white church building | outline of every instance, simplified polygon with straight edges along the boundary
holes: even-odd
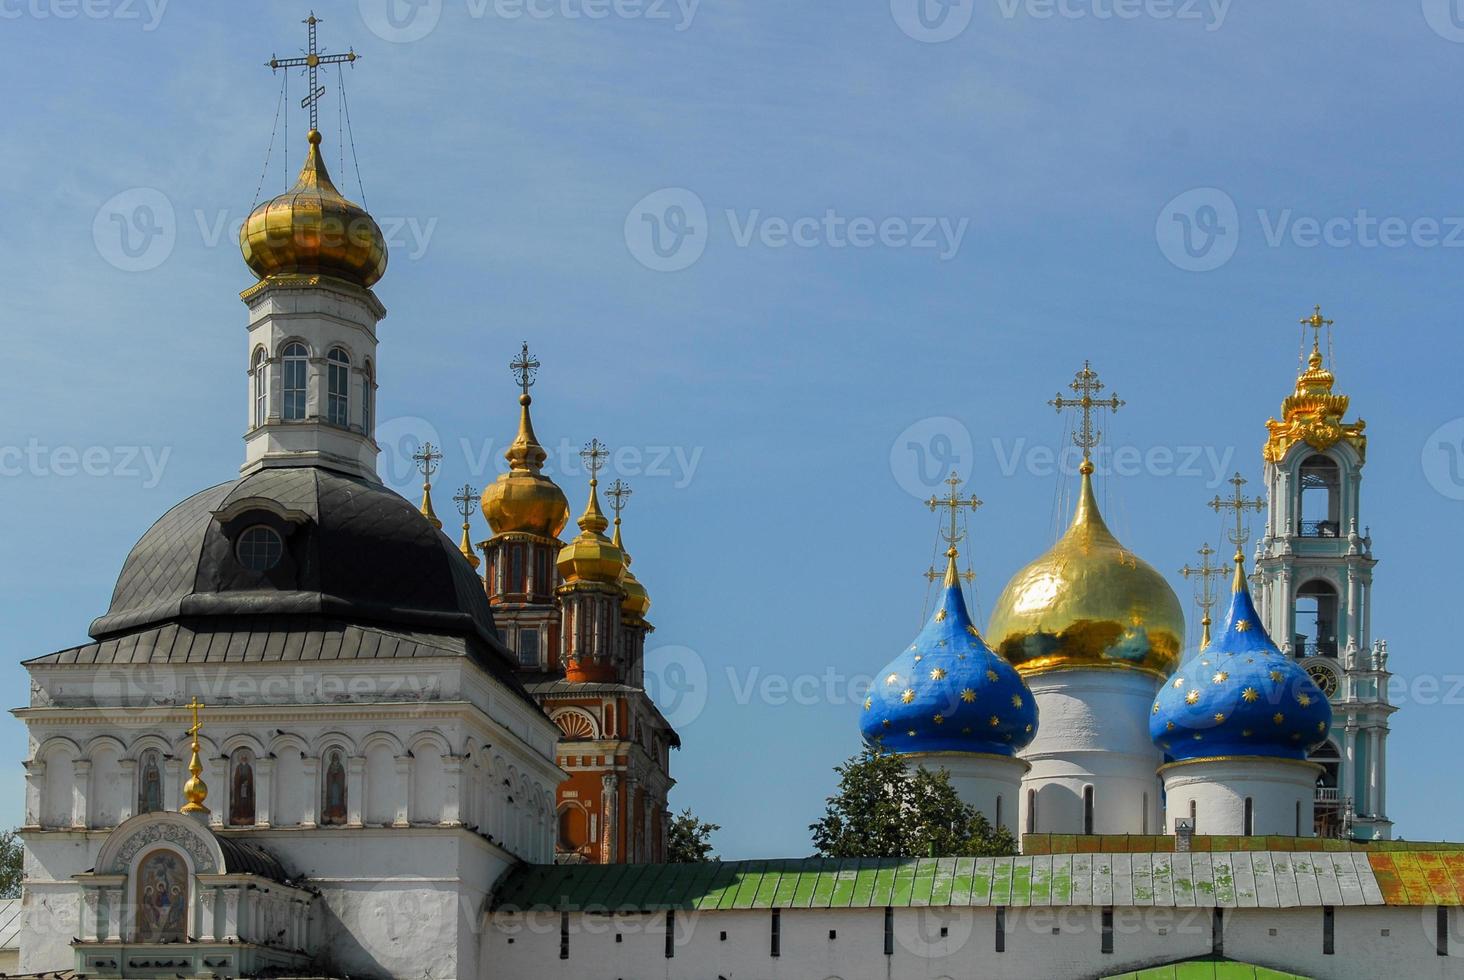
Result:
[[[29,700],[14,712],[26,725],[23,900],[7,917],[20,973],[94,977],[709,978],[1464,977],[1464,847],[1395,842],[1386,808],[1387,652],[1369,617],[1375,559],[1359,493],[1367,443],[1317,344],[1265,443],[1265,500],[1215,500],[1237,518],[1229,596],[1211,634],[1187,648],[1182,607],[1164,577],[1122,545],[1104,523],[1085,463],[1071,527],[1052,548],[1012,576],[984,629],[969,619],[953,549],[940,603],[923,632],[882,671],[861,708],[860,731],[915,766],[948,768],[964,797],[1022,841],[1016,856],[766,860],[677,864],[555,863],[561,731],[517,677],[478,570],[438,525],[377,478],[374,412],[386,244],[374,219],[333,187],[313,129],[297,185],[249,215],[240,244],[256,282],[244,291],[245,455],[239,475],[179,502],[139,538],[85,644],[28,655]],[[1098,376],[1086,365],[1075,381],[1084,452],[1092,448]],[[1241,513],[1263,507],[1267,516],[1248,571]]]

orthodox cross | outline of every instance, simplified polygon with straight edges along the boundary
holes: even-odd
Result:
[[[421,512],[436,528],[441,529],[441,522],[437,518],[433,509],[431,499],[431,477],[435,472],[443,456],[439,449],[428,441],[412,456],[424,478],[422,503],[420,507]]]
[[[1090,466],[1091,451],[1098,443],[1102,433],[1093,426],[1093,413],[1099,409],[1116,410],[1126,404],[1115,395],[1101,400],[1095,397],[1105,387],[1086,359],[1084,366],[1075,376],[1069,387],[1079,398],[1067,398],[1060,393],[1047,403],[1060,412],[1073,407],[1081,412],[1081,422],[1073,437],[1073,442],[1083,450],[1084,463]]]
[[[618,479],[607,488],[607,495],[611,500],[611,506],[615,516],[616,524],[620,522],[620,515],[633,492],[629,485]]]
[[[1249,534],[1244,522],[1244,513],[1249,510],[1260,512],[1266,508],[1266,498],[1259,496],[1247,499],[1243,494],[1243,487],[1248,481],[1237,472],[1228,482],[1235,487],[1233,495],[1230,499],[1223,499],[1218,495],[1208,504],[1218,514],[1225,510],[1234,512],[1235,526],[1233,531],[1227,530],[1227,535],[1236,548],[1239,557]]]
[[[469,520],[476,508],[477,498],[477,490],[466,483],[459,490],[453,499],[464,522],[464,529],[467,530]]]
[[[195,696],[190,703],[186,706],[192,713],[192,724],[187,733],[193,740],[195,747],[198,742],[198,735],[202,728],[200,720],[200,710],[206,706]]]
[[[952,550],[964,536],[957,525],[960,512],[968,508],[973,511],[982,506],[983,502],[974,493],[963,499],[958,492],[963,482],[954,471],[944,483],[950,487],[949,494],[944,499],[933,496],[924,503],[934,512],[943,507],[948,510],[949,530],[943,529],[940,533]],[[946,573],[932,567],[925,574],[928,580],[933,583]],[[969,568],[960,575],[968,583],[974,580],[975,574]]]
[[[592,439],[579,454],[586,467],[590,473],[592,482],[597,483],[598,474],[608,456],[608,449],[596,439]]]
[[[1319,349],[1320,332],[1324,327],[1329,328],[1333,325],[1333,321],[1322,316],[1320,312],[1320,305],[1315,305],[1313,316],[1301,318],[1300,323],[1305,327],[1311,327],[1314,331],[1314,349]]]
[[[302,66],[307,71],[309,83],[307,95],[300,101],[301,108],[309,108],[311,130],[318,130],[318,101],[325,91],[324,87],[318,84],[318,69],[323,65],[354,62],[359,56],[352,49],[344,54],[325,55],[321,53],[317,45],[317,25],[319,20],[312,12],[304,22],[307,26],[308,40],[307,53],[303,56],[283,59],[272,56],[267,65],[274,71]]]
[[[1212,580],[1230,574],[1232,570],[1229,565],[1214,565],[1211,560],[1217,552],[1206,542],[1197,552],[1201,559],[1198,566],[1186,565],[1178,571],[1186,580],[1196,576],[1199,580],[1196,591],[1196,600],[1202,612],[1202,627],[1201,650],[1205,649],[1210,641],[1211,612],[1216,601]]]
[[[530,354],[527,342],[523,342],[520,354],[510,363],[510,367],[517,378],[523,394],[528,395],[529,389],[535,383],[537,371],[541,365],[539,361]]]

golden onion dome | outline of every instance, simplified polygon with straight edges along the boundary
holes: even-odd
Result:
[[[1177,666],[1183,645],[1184,623],[1182,608],[1171,586],[1155,569],[1121,545],[1104,523],[1092,489],[1091,463],[1083,463],[1080,494],[1072,524],[1053,548],[1012,577],[996,602],[986,638],[999,653],[1025,675],[1066,668],[1108,667],[1134,669],[1166,678]]]
[[[555,539],[569,520],[569,504],[563,491],[550,479],[541,473],[547,454],[537,441],[530,417],[531,397],[526,392],[520,396],[521,414],[518,435],[504,454],[511,468],[484,489],[481,500],[483,513],[495,534],[519,532]]]
[[[625,594],[621,604],[622,615],[627,619],[633,621],[643,621],[651,606],[651,600],[647,591],[631,570],[632,558],[629,553],[624,550],[621,535],[621,522],[618,515],[615,520],[615,530],[612,542],[624,555],[624,573],[619,585]]]
[[[308,135],[310,148],[296,183],[290,190],[254,208],[240,230],[240,249],[247,264],[259,279],[281,274],[328,275],[366,288],[380,280],[387,266],[388,254],[385,238],[374,219],[359,205],[342,196],[329,178],[320,150],[321,134],[313,128]]]
[[[560,550],[556,562],[558,570],[566,585],[586,583],[618,586],[626,571],[623,551],[603,534],[610,525],[600,508],[597,495],[598,479],[592,477],[590,481],[590,495],[586,510],[577,523],[582,532]]]

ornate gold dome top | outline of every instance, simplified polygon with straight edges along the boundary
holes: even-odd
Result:
[[[609,523],[600,508],[597,495],[598,480],[593,475],[590,481],[590,494],[586,509],[577,524],[582,531],[559,551],[556,563],[559,572],[566,585],[585,584],[598,584],[618,586],[627,570],[623,551],[602,533],[609,527]]]
[[[1053,548],[1018,572],[1002,591],[991,617],[986,637],[993,647],[1025,676],[1062,668],[1110,667],[1137,670],[1165,677],[1177,666],[1183,645],[1184,621],[1181,605],[1167,581],[1152,567],[1122,546],[1103,522],[1092,488],[1092,464],[1085,461],[1082,468],[1080,494],[1072,524]]]
[[[367,288],[380,280],[387,266],[388,254],[384,236],[373,218],[359,205],[343,197],[331,182],[320,151],[321,134],[313,128],[308,135],[310,148],[294,188],[254,208],[240,230],[240,249],[249,268],[262,280],[275,275],[327,275]]]
[[[1269,435],[1262,453],[1267,462],[1278,463],[1295,443],[1304,442],[1320,452],[1345,439],[1365,459],[1366,448],[1365,421],[1360,419],[1353,423],[1343,421],[1351,400],[1346,395],[1333,393],[1335,375],[1325,367],[1319,344],[1320,329],[1332,322],[1321,317],[1319,305],[1312,316],[1300,322],[1317,330],[1307,368],[1298,376],[1294,392],[1282,401],[1282,420],[1268,419]]]
[[[504,454],[511,467],[485,488],[481,500],[483,513],[495,534],[518,532],[556,539],[569,520],[569,504],[563,491],[550,479],[541,473],[547,454],[537,441],[530,417],[531,396],[525,391],[520,397],[521,417],[517,436]]]

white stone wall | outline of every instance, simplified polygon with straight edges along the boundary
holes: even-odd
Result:
[[[1166,766],[1162,771],[1168,807],[1164,832],[1173,833],[1175,819],[1189,817],[1193,802],[1195,819],[1194,833],[1208,835],[1266,835],[1309,837],[1314,835],[1315,783],[1320,767],[1306,762],[1248,758],[1235,760],[1209,760]],[[1252,809],[1252,825],[1246,828],[1245,813],[1247,799]]]
[[[772,956],[772,911],[676,913],[672,957],[666,958],[666,913],[609,916],[572,914],[569,918],[568,959],[561,959],[561,921],[558,913],[493,915],[477,977],[669,978],[754,977],[766,980],[866,980],[980,977],[984,980],[1090,978],[1208,954],[1212,951],[1213,909],[1114,908],[1111,953],[1103,952],[1102,909],[1085,907],[1008,909],[1005,915],[1005,952],[996,952],[996,909],[894,909],[891,952],[885,954],[885,909],[781,911],[779,956]],[[1321,908],[1280,910],[1230,909],[1223,914],[1223,953],[1227,957],[1318,977],[1345,978],[1409,977],[1427,980],[1464,975],[1464,949],[1441,958],[1434,949],[1434,908],[1345,907],[1335,910],[1335,953],[1323,953]]]
[[[950,774],[951,784],[962,801],[976,808],[995,826],[1004,826],[1020,838],[1019,805],[1022,778],[1029,765],[1020,759],[973,753],[944,752],[901,755],[908,769],[923,768],[933,771],[944,769]]]
[[[1019,830],[1023,832],[1084,834],[1084,788],[1093,786],[1094,834],[1159,833],[1160,782],[1155,772],[1163,759],[1148,735],[1148,717],[1160,680],[1150,675],[1123,669],[1062,669],[1026,678],[1040,713],[1036,738],[1019,756],[1032,765],[1022,782]],[[1029,822],[1029,800],[1036,798],[1036,823]]]

